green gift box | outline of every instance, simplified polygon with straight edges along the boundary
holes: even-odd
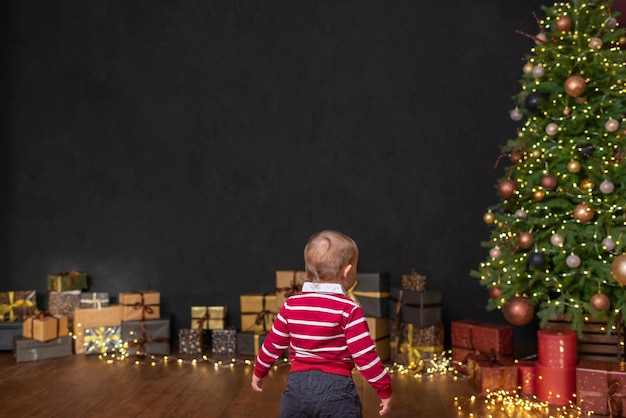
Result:
[[[53,291],[62,291],[83,289],[87,289],[88,286],[87,281],[87,274],[83,272],[75,271],[63,272],[52,275],[48,275],[48,290]]]

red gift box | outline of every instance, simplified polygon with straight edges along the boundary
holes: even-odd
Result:
[[[626,363],[620,363],[609,361],[581,361],[576,368],[577,402],[583,413],[591,413],[599,415],[619,416],[623,417],[626,416],[626,376]]]
[[[525,361],[520,361],[517,363],[518,369],[518,384],[520,393],[527,395],[534,395],[536,392],[536,373],[535,362],[527,360]]]
[[[468,379],[472,387],[478,391],[483,395],[500,390],[513,391],[517,390],[518,380],[518,369],[512,357],[503,357],[496,359],[490,359],[484,356],[477,356],[468,358]]]
[[[451,321],[451,338],[452,346],[476,351],[481,353],[492,354],[507,356],[513,355],[513,327],[509,325],[496,324],[467,319],[467,320]]]
[[[571,369],[575,368],[578,360],[577,355],[577,336],[576,331],[559,329],[542,329],[537,332],[538,340],[538,357],[537,362],[546,367],[551,368]]]
[[[539,401],[554,405],[569,405],[575,399],[576,393],[576,368],[558,368],[548,367],[538,362],[535,364],[536,376],[536,396]]]

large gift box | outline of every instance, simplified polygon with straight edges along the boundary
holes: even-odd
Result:
[[[516,390],[518,386],[518,368],[512,357],[501,357],[495,359],[480,355],[481,356],[470,357],[468,361],[468,380],[471,386],[475,389],[482,395],[492,392],[502,390],[511,392]]]
[[[137,321],[123,321],[121,327],[122,338],[124,346],[129,354],[133,355],[138,354],[146,354],[169,355],[171,350],[170,341],[170,319],[153,319],[155,320]]]
[[[451,342],[452,347],[465,349],[486,354],[492,354],[509,356],[513,354],[513,327],[509,325],[491,323],[467,319],[465,320],[451,321]]]
[[[286,299],[294,294],[301,293],[302,286],[306,279],[306,271],[292,271],[280,270],[275,272],[276,296],[276,306],[278,310],[282,307]]]
[[[274,320],[278,312],[276,305],[276,296],[274,293],[270,294],[266,293],[250,293],[240,295],[241,328],[242,332],[253,332],[262,333],[267,332],[271,329]]]
[[[110,300],[108,292],[82,292],[80,296],[80,308],[100,308],[104,307],[109,306]]]
[[[225,329],[221,330],[212,330],[211,336],[212,352],[214,354],[235,354],[236,350],[237,335],[237,331],[233,329]]]
[[[388,273],[357,273],[356,280],[352,288],[347,291],[348,295],[361,306],[363,312],[366,317],[388,318],[389,314],[389,291],[390,281]]]
[[[68,291],[48,291],[48,312],[53,315],[60,315],[68,317],[68,324],[71,328],[73,325],[73,320],[74,310],[80,307],[81,290],[72,290]]]
[[[47,359],[51,359],[70,356],[73,354],[72,349],[72,337],[68,336],[63,336],[47,342],[42,342],[20,336],[15,336],[13,342],[13,352],[16,362],[26,362]]]
[[[444,329],[443,325],[433,325],[425,327],[418,327],[411,323],[398,323],[395,321],[391,321],[391,359],[395,362],[411,366],[416,365],[425,360],[431,359],[435,355],[444,352]]]
[[[48,290],[53,291],[61,291],[85,289],[88,287],[87,276],[86,272],[72,271],[70,272],[60,272],[62,273],[48,275]]]
[[[122,348],[121,333],[121,326],[103,326],[101,327],[93,327],[85,329],[83,339],[84,352],[86,355],[112,353],[118,352]]]
[[[74,313],[73,330],[75,340],[74,341],[74,349],[76,354],[84,354],[84,330],[88,328],[99,327],[106,327],[121,326],[121,309],[120,305],[111,305],[100,309],[95,308],[89,309],[76,309]]]
[[[399,316],[401,322],[407,323],[411,323],[419,327],[424,327],[432,325],[442,325],[442,292],[435,292],[429,291],[423,292],[409,291],[396,288],[391,288],[390,297],[390,315],[391,319],[395,319]]]
[[[238,354],[254,356],[258,355],[259,350],[265,340],[267,333],[243,332],[238,332],[236,338],[236,353]]]
[[[224,329],[225,325],[227,310],[226,306],[191,306],[191,324],[190,328],[211,329]]]
[[[583,413],[599,415],[617,416],[626,417],[626,363],[610,361],[597,361],[581,360],[576,368],[576,396],[577,404],[581,409]]]
[[[66,316],[56,316],[44,314],[43,312],[39,312],[39,313],[27,318],[23,321],[23,337],[30,338],[42,342],[49,341],[69,334],[68,319]]]
[[[37,310],[36,299],[36,290],[26,290],[24,291],[12,291],[0,292],[0,321],[21,321],[26,317],[33,314]]]
[[[119,292],[118,297],[119,304],[121,307],[121,319],[124,321],[135,321],[160,318],[160,294],[158,291],[150,290],[145,291],[129,292]]]
[[[390,341],[391,343],[390,335],[389,320],[385,318],[366,317],[366,319],[371,337],[375,344],[377,353],[383,362],[390,358]]]
[[[179,354],[201,354],[208,348],[210,340],[210,334],[208,330],[195,328],[193,329],[179,329],[178,333],[179,343]]]
[[[0,322],[0,350],[5,351],[9,351],[13,350],[13,338],[16,336],[21,336],[23,327],[22,322]]]

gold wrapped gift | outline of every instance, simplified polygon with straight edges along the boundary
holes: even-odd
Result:
[[[77,354],[84,354],[84,332],[86,328],[103,327],[113,327],[121,325],[121,309],[120,305],[109,305],[111,306],[99,308],[75,309],[73,325],[75,352]]]
[[[259,333],[268,332],[271,328],[278,312],[276,305],[276,296],[274,293],[270,294],[266,293],[249,293],[240,295],[241,329],[244,332],[252,332]]]
[[[275,272],[276,296],[276,306],[279,310],[283,305],[288,297],[301,292],[302,286],[306,278],[306,271],[280,270]]]
[[[371,336],[375,344],[378,354],[382,361],[388,360],[390,357],[390,341],[389,320],[385,318],[366,317],[366,319]]]
[[[150,290],[145,291],[129,292],[123,292],[119,293],[118,298],[121,309],[121,319],[124,321],[129,321],[153,319],[160,319],[160,294],[158,291]]]
[[[190,328],[195,329],[200,329],[223,330],[225,326],[226,313],[227,309],[226,306],[191,306],[191,324]]]

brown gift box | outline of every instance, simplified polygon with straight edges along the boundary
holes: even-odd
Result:
[[[508,356],[513,356],[513,327],[508,325],[496,324],[466,319],[467,320],[451,321],[451,337],[452,347],[464,348],[487,354],[494,354]]]
[[[129,321],[153,319],[160,319],[160,294],[158,291],[150,290],[145,291],[129,292],[120,292],[118,295],[118,300],[121,307],[121,319],[124,321]]]
[[[377,352],[382,361],[386,361],[391,357],[390,354],[391,345],[389,321],[387,318],[366,317],[366,321],[372,338],[375,344]]]
[[[413,269],[410,274],[403,274],[401,277],[401,289],[406,290],[422,292],[426,290],[426,276],[422,275],[418,273]]]
[[[190,328],[195,329],[200,329],[223,330],[225,326],[225,322],[227,310],[226,306],[191,306],[191,324]]]
[[[610,361],[599,361],[581,360],[576,368],[576,394],[577,404],[581,409],[583,413],[593,413],[598,415],[619,416],[626,417],[626,363]]]
[[[494,392],[499,390],[512,391],[516,390],[518,385],[518,368],[512,357],[500,357],[497,359],[489,359],[485,356],[477,356],[475,357],[470,357],[467,364],[468,372],[468,380],[473,388],[480,392],[480,395],[484,395],[490,392]]]
[[[37,310],[36,299],[36,290],[26,290],[24,291],[12,291],[0,292],[0,321],[21,321],[26,317],[33,314]]]
[[[411,361],[428,360],[432,359],[435,354],[439,354],[444,351],[443,340],[444,342],[444,326],[434,326],[418,327],[411,323],[396,323],[396,321],[390,321],[392,329],[391,332],[391,360],[408,365]],[[399,326],[399,330],[395,328]],[[399,332],[398,336],[395,335]]]
[[[263,333],[268,332],[271,328],[278,312],[276,305],[276,296],[274,293],[270,294],[266,293],[249,293],[240,295],[241,327],[242,332],[250,332]]]
[[[60,315],[68,317],[68,323],[70,330],[72,327],[74,310],[80,307],[81,290],[72,290],[68,291],[48,291],[48,312],[53,315]]]
[[[74,340],[75,354],[84,354],[84,331],[86,328],[114,326],[121,326],[121,305],[110,305],[110,306],[100,308],[76,309],[74,313],[73,330],[75,339]]]
[[[24,320],[23,324],[22,337],[29,338],[42,342],[49,341],[69,334],[68,319],[66,316],[59,316],[43,315],[41,316],[33,317],[29,317]]]
[[[301,293],[302,286],[306,278],[306,271],[286,271],[282,270],[275,272],[276,296],[276,306],[279,311],[288,297],[294,294]]]

